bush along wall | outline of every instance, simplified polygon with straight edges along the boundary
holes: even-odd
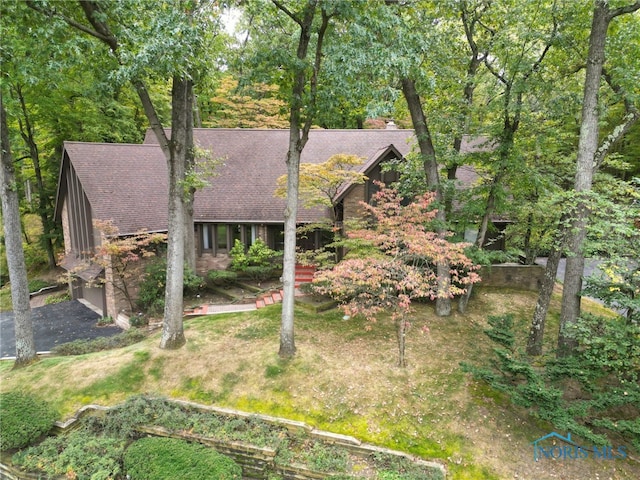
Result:
[[[87,406],[67,422],[57,424],[58,435],[43,443],[23,450],[12,457],[14,468],[43,472],[49,475],[67,475],[70,470],[80,478],[103,479],[120,478],[127,474],[132,478],[179,478],[186,480],[205,478],[219,478],[223,480],[242,477],[265,480],[275,475],[285,480],[321,479],[331,477],[362,478],[365,471],[371,480],[390,478],[401,480],[432,480],[445,478],[445,467],[439,463],[426,461],[403,453],[363,444],[355,438],[317,430],[300,422],[155,397],[136,396],[113,408]],[[154,450],[162,451],[168,448],[181,452],[177,464],[165,465],[150,452]],[[143,458],[152,470],[138,471],[138,458]],[[202,471],[211,472],[212,467],[218,476],[200,476]],[[194,457],[208,458],[201,468]],[[101,470],[90,470],[91,461],[100,466]],[[84,455],[79,454],[83,443],[88,450]],[[180,467],[182,460],[195,469]],[[96,458],[96,452],[101,452],[101,459]],[[177,477],[176,468],[183,473]],[[61,463],[60,458],[69,459]]]
[[[0,395],[0,433],[0,451],[4,451],[24,447],[32,443],[51,430],[58,415],[54,408],[44,401],[28,393],[12,391]]]

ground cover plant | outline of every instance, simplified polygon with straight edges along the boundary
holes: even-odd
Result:
[[[173,480],[177,478],[182,478],[192,480],[225,480],[240,479],[242,472],[240,466],[231,459],[207,447],[176,439],[147,437],[139,440],[130,445],[124,456],[124,468],[132,478],[147,478],[157,480]]]
[[[303,465],[318,472],[341,473],[354,477],[381,478],[390,475],[406,480],[437,480],[441,478],[441,471],[418,466],[406,458],[397,459],[394,455],[377,453],[355,461],[346,449],[311,438],[305,429],[292,433],[286,426],[267,422],[256,416],[240,417],[203,410],[192,404],[177,403],[165,398],[137,395],[101,414],[83,416],[74,427],[65,433],[47,438],[39,444],[18,451],[12,458],[14,464],[27,471],[97,480],[117,479],[127,475],[132,478],[172,479],[177,478],[192,480],[217,478],[224,479],[239,478],[242,472],[237,464],[214,450],[197,442],[195,438],[205,438],[232,444],[240,443],[257,447],[267,447],[277,452],[274,463],[279,466]],[[195,442],[189,443],[186,439],[162,437],[144,437],[155,428],[170,434],[182,434],[190,436]]]
[[[79,355],[117,348],[121,348],[138,342],[147,337],[147,334],[141,330],[136,328],[131,328],[115,335],[108,337],[100,337],[93,339],[81,339],[65,343],[55,346],[52,350],[53,354],[58,355]],[[109,323],[105,323],[105,325],[113,323],[113,320]]]
[[[463,364],[464,369],[510,397],[515,404],[525,407],[536,417],[549,421],[558,429],[570,432],[597,446],[610,445],[613,438],[619,443],[630,442],[636,450],[640,449],[640,327],[620,317],[607,318],[586,314],[573,327],[570,334],[578,343],[577,353],[569,357],[547,358],[542,365],[533,365],[520,348],[512,314],[499,315],[488,318],[490,326],[485,332],[495,345],[494,350],[495,358],[483,365]]]
[[[507,396],[461,371],[460,360],[479,365],[493,358],[492,344],[484,333],[489,315],[514,314],[514,329],[525,337],[537,295],[533,293],[477,287],[466,314],[443,318],[435,316],[431,304],[417,304],[411,319],[411,341],[407,346],[408,366],[402,370],[394,365],[397,355],[394,325],[384,320],[371,325],[355,317],[345,321],[337,309],[319,313],[299,306],[296,311],[297,356],[287,362],[277,356],[280,308],[276,305],[251,312],[194,318],[185,322],[186,347],[180,352],[158,349],[158,333],[128,347],[78,356],[44,358],[24,369],[13,370],[9,362],[0,362],[0,392],[21,389],[49,399],[65,419],[85,404],[117,405],[133,395],[148,393],[303,421],[323,430],[350,435],[366,442],[445,462],[451,479],[553,478],[579,479],[590,478],[634,479],[640,477],[638,454],[629,443],[627,460],[533,461],[531,442],[555,429],[552,424],[530,415],[524,408],[511,404]],[[545,336],[545,350],[554,345],[558,322],[559,295],[554,295]],[[602,308],[584,300],[585,310],[601,312]],[[421,332],[424,324],[429,324],[429,334]]]
[[[30,394],[17,391],[12,391],[0,394],[0,451],[23,447],[28,445],[51,430],[58,414],[48,403]]]

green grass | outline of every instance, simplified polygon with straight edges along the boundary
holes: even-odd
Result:
[[[452,480],[506,478],[510,467],[525,472],[531,462],[528,454],[531,440],[550,432],[549,426],[530,417],[523,410],[513,407],[507,398],[465,375],[458,366],[461,360],[474,363],[490,356],[492,350],[484,334],[487,315],[510,309],[516,312],[519,329],[526,333],[527,317],[535,302],[535,295],[529,293],[485,291],[478,289],[466,316],[434,317],[430,305],[418,305],[407,338],[407,369],[396,368],[395,326],[384,316],[375,325],[355,318],[345,322],[338,310],[319,313],[296,307],[296,357],[286,361],[277,356],[281,310],[277,304],[257,311],[195,318],[185,322],[186,348],[172,352],[158,349],[160,332],[125,348],[70,357],[46,358],[26,368],[11,371],[11,362],[0,362],[0,391],[23,387],[49,398],[67,416],[89,402],[112,405],[140,392],[151,393],[302,421],[321,429],[356,437],[363,441],[446,462]],[[545,336],[546,347],[551,347],[557,330],[557,310],[559,298],[555,297]],[[431,330],[427,336],[420,329],[426,323]],[[616,469],[633,468],[618,462]],[[610,474],[614,479],[635,477]]]
[[[146,378],[144,367],[150,359],[150,352],[142,350],[135,352],[133,360],[114,373],[110,374],[78,392],[79,396],[108,400],[113,395],[124,391],[132,393],[140,392],[139,391]]]

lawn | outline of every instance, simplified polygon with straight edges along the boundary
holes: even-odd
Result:
[[[450,479],[533,479],[640,478],[640,464],[633,457],[622,460],[533,460],[532,442],[554,429],[531,417],[501,396],[462,372],[458,362],[481,362],[492,350],[484,333],[487,315],[514,312],[524,335],[536,300],[536,294],[477,288],[466,315],[437,318],[429,305],[418,305],[408,333],[406,369],[396,367],[397,353],[394,327],[386,320],[371,325],[357,319],[345,320],[337,309],[319,314],[300,306],[296,311],[296,357],[286,362],[278,358],[280,307],[276,305],[252,312],[195,318],[185,322],[187,345],[177,352],[159,349],[160,333],[127,348],[79,356],[46,358],[29,367],[14,372],[8,362],[0,363],[0,390],[28,389],[54,402],[66,418],[84,404],[114,405],[137,393],[149,393],[304,421],[321,429],[355,436],[364,441],[446,462]],[[552,314],[547,332],[550,343],[557,327],[557,314]],[[557,312],[559,298],[555,297],[553,305]]]

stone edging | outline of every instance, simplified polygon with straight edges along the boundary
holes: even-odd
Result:
[[[250,413],[228,408],[209,406],[181,400],[169,400],[172,402],[203,413],[209,413],[240,418],[255,418],[272,425],[286,428],[292,434],[303,432],[307,434],[313,439],[344,448],[354,455],[364,458],[372,454],[379,453],[401,457],[426,468],[439,470],[446,479],[446,467],[438,462],[425,460],[403,452],[366,444],[353,437],[317,429],[303,422],[260,414]],[[276,451],[268,447],[259,447],[241,442],[223,442],[202,436],[180,432],[170,432],[162,427],[141,426],[136,430],[153,435],[194,440],[209,446],[233,458],[246,469],[249,477],[260,478],[260,473],[269,468],[278,472],[288,479],[299,480],[314,478],[321,480],[331,474],[316,472],[297,465],[276,466],[274,462]],[[81,418],[89,414],[104,414],[112,408],[96,405],[86,405],[78,410],[75,415],[64,421],[56,421],[52,433],[60,434],[73,430]],[[23,480],[33,478],[5,464],[0,461],[0,479]]]

